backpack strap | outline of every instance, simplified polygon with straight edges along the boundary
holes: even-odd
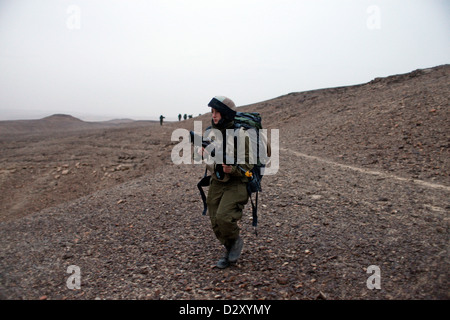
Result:
[[[252,226],[254,227],[255,235],[257,235],[257,225],[258,221],[257,212],[258,200],[258,196],[259,192],[258,191],[254,192],[256,193],[255,198],[255,203],[254,203],[252,198],[251,195],[252,194],[249,189],[247,183],[247,189],[251,203],[252,207],[252,221],[253,219]]]
[[[207,168],[205,171],[204,177],[201,179],[197,185],[198,189],[199,189],[200,193],[203,203],[204,206],[203,213],[201,214],[206,215],[207,209],[206,197],[202,187],[211,185],[210,184],[211,175],[207,176]]]

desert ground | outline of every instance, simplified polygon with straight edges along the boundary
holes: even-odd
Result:
[[[174,164],[171,160],[172,149],[178,142],[170,138],[176,128],[194,129],[194,121],[202,121],[204,129],[211,123],[205,96],[205,115],[179,122],[128,121],[88,123],[67,115],[54,115],[40,120],[0,121],[0,299],[81,299],[269,299],[273,300],[449,299],[450,123],[450,65],[445,65],[372,80],[360,85],[291,93],[266,101],[239,107],[239,111],[259,112],[271,138],[272,129],[279,132],[279,171],[263,178],[259,202],[258,235],[253,232],[250,204],[245,208],[241,226],[244,248],[238,263],[222,271],[214,265],[223,252],[211,229],[208,217],[201,214],[202,204],[196,185],[205,172],[202,164]],[[78,266],[80,273],[80,289],[70,289],[68,266]],[[367,282],[374,284],[372,266],[380,271],[376,288],[370,289]]]

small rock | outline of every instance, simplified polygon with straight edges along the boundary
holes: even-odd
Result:
[[[70,253],[66,253],[63,255],[63,259],[66,260],[72,258],[74,255]]]
[[[284,285],[288,283],[288,279],[283,277],[280,277],[275,280],[279,283],[279,284]]]
[[[318,300],[326,300],[327,298],[325,294],[324,294],[321,290],[316,298]]]

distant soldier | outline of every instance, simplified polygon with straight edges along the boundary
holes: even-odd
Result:
[[[160,125],[164,124],[163,123],[163,119],[166,118],[162,115],[160,115]]]
[[[185,113],[183,117],[185,121],[187,118],[187,114],[186,115]]]
[[[179,121],[181,121],[182,115],[180,113],[178,116]]]

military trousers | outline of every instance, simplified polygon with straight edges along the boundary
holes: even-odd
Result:
[[[211,181],[206,201],[213,231],[220,243],[229,248],[239,236],[239,230],[238,222],[242,217],[242,211],[249,198],[246,183],[241,181],[241,179],[238,178],[223,182],[213,179]]]

